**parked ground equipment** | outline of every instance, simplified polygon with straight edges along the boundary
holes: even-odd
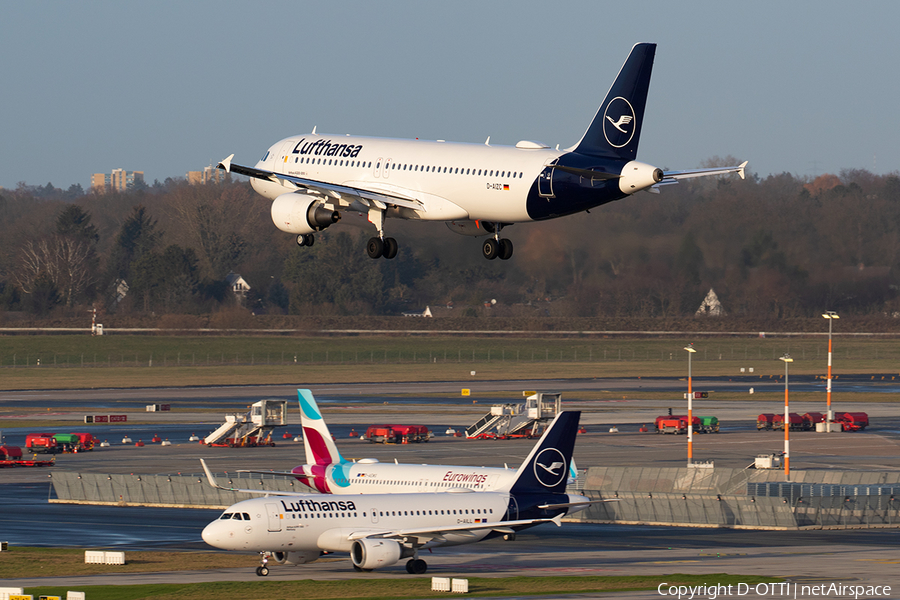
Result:
[[[818,412],[807,412],[802,415],[804,422],[803,428],[807,430],[816,431],[816,424],[821,422],[825,422],[825,414]]]
[[[774,430],[774,421],[775,415],[772,413],[765,413],[759,415],[757,419],[757,430]]]
[[[57,441],[51,433],[26,434],[26,448],[31,452],[36,454],[38,453],[57,454],[60,450]]]
[[[707,433],[719,433],[719,422],[716,416],[702,416],[699,417],[700,421],[700,432]]]
[[[287,401],[275,399],[264,399],[251,405],[250,410],[245,414],[230,414],[225,416],[225,423],[216,430],[204,438],[203,443],[210,446],[223,447],[274,446],[272,439],[272,434],[275,427],[286,425],[286,417]]]
[[[841,424],[843,431],[862,431],[869,425],[869,421],[867,413],[861,412],[836,412],[834,415],[834,422]]]
[[[657,420],[657,433],[666,434],[687,434],[687,420],[676,417],[672,417],[670,418],[665,418],[661,420]]]
[[[507,439],[515,437],[539,437],[543,429],[554,419],[561,409],[561,393],[544,393],[538,392],[528,396],[523,404],[500,404],[492,406],[490,412],[485,415],[474,424],[466,429],[466,438],[471,439]]]
[[[789,413],[788,417],[790,429],[792,431],[800,431],[805,429],[805,422],[802,416],[797,413]],[[777,430],[784,430],[784,414],[775,414],[773,421],[773,428]]]

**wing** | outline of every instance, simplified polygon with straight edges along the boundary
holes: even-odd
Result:
[[[444,534],[452,533],[465,535],[469,531],[471,536],[475,537],[474,531],[489,530],[495,530],[502,533],[514,533],[513,527],[532,525],[551,522],[560,527],[564,512],[552,518],[517,520],[475,524],[466,524],[436,528],[419,528],[394,531],[390,530],[378,531],[364,531],[352,533],[347,536],[350,541],[369,537],[391,539],[415,545],[423,545],[431,541],[445,542]]]
[[[745,178],[745,171],[748,161],[744,161],[741,165],[735,166],[720,168],[689,170],[679,171],[665,171],[663,174],[663,179],[658,183],[646,189],[647,192],[656,194],[660,193],[659,188],[663,186],[676,184],[682,179],[729,174],[736,173],[743,179]]]
[[[302,479],[312,479],[315,477],[312,475],[308,475],[304,473],[286,472],[282,472],[270,470],[236,470],[236,472],[241,473],[264,474],[285,476],[294,477]]]
[[[263,495],[270,496],[306,496],[309,492],[293,492],[273,490],[261,490],[226,487],[218,485],[212,473],[206,464],[204,459],[199,459],[202,465],[208,481],[211,486],[221,490],[229,491]],[[269,471],[241,471],[253,473],[266,474],[286,475],[296,477],[306,477],[302,474],[284,473]]]
[[[330,199],[347,208],[356,200],[367,208],[373,206],[378,209],[383,210],[389,205],[426,212],[424,204],[420,201],[414,198],[390,192],[336,184],[282,174],[258,168],[232,164],[233,154],[217,164],[217,168],[254,178],[279,183],[286,188],[285,193],[301,189],[310,190]]]

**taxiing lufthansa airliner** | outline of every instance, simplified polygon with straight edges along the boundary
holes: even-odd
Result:
[[[412,574],[423,574],[428,566],[418,555],[422,549],[473,543],[501,535],[511,540],[517,531],[551,521],[559,526],[564,515],[604,500],[592,500],[584,496],[566,493],[567,465],[571,462],[580,413],[563,411],[558,415],[506,486],[495,491],[476,492],[466,489],[443,491],[434,486],[432,492],[401,494],[363,494],[344,496],[222,488],[202,460],[210,484],[221,489],[267,495],[263,497],[240,501],[229,507],[202,531],[203,541],[215,547],[228,550],[259,552],[263,560],[256,573],[262,577],[268,574],[267,557],[271,555],[278,563],[301,564],[316,560],[322,552],[348,552],[355,570],[365,571],[390,566],[407,557],[406,570]]]
[[[465,235],[488,236],[481,248],[486,259],[509,259],[514,252],[511,240],[499,236],[504,228],[513,224],[551,219],[582,212],[642,191],[658,192],[660,187],[686,178],[736,173],[743,179],[746,162],[733,167],[668,172],[636,160],[656,45],[643,43],[635,45],[581,140],[569,149],[559,150],[535,141],[521,141],[513,147],[481,144],[379,138],[312,133],[285,138],[273,144],[254,167],[234,164],[233,154],[219,163],[218,168],[250,177],[253,188],[264,197],[272,199],[271,216],[278,229],[296,235],[300,247],[314,244],[314,234],[339,221],[344,210],[365,214],[378,233],[366,243],[369,257],[393,259],[399,250],[397,240],[386,236],[386,218],[445,222],[452,231]]]

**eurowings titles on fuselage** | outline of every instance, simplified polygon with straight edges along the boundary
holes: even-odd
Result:
[[[511,224],[551,219],[579,213],[642,191],[658,192],[660,187],[686,178],[736,173],[743,179],[746,163],[732,167],[667,172],[636,160],[656,45],[643,43],[635,45],[579,143],[563,151],[538,142],[522,141],[513,147],[383,138],[311,134],[286,138],[273,144],[254,168],[231,163],[234,154],[217,164],[220,168],[250,177],[255,191],[272,200],[272,220],[280,230],[297,235],[299,246],[313,245],[316,233],[338,222],[345,210],[365,214],[378,233],[367,242],[367,254],[373,258],[395,258],[399,247],[395,239],[385,235],[387,218],[444,222],[457,234],[489,237],[481,244],[484,258],[508,260],[513,255],[513,243],[499,234]]]

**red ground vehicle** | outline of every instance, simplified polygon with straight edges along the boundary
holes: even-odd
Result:
[[[77,436],[80,441],[80,445],[77,451],[89,451],[93,450],[97,440],[89,433],[73,432],[72,435]]]
[[[395,439],[400,443],[428,442],[429,438],[429,432],[427,427],[419,425],[391,425]]]
[[[803,417],[797,413],[789,413],[788,417],[791,431],[797,431],[806,429]],[[784,426],[784,414],[775,414],[773,421],[773,429],[779,430],[783,430]]]
[[[679,431],[678,433],[687,433],[687,425],[688,419],[687,415],[673,415],[671,416],[661,416],[656,418],[655,423],[657,433],[665,433],[661,424],[664,421],[681,420],[684,431]],[[692,415],[693,427],[693,431],[696,433],[701,431],[701,418]]]
[[[26,437],[26,448],[33,453],[44,453],[57,454],[60,450],[54,435],[50,433],[38,433],[36,434],[28,434]]]
[[[757,430],[771,430],[775,428],[773,426],[775,415],[771,413],[765,413],[759,415],[757,419]]]
[[[22,451],[20,447],[16,446],[12,446],[0,445],[0,460],[17,460],[22,458]]]
[[[823,413],[815,412],[807,412],[802,415],[804,422],[804,429],[809,430],[816,430],[816,424],[825,421],[825,416]]]
[[[862,431],[869,425],[869,421],[867,413],[859,412],[836,412],[834,415],[834,421],[841,423],[843,431]]]
[[[657,421],[657,433],[668,434],[670,433],[675,434],[687,434],[687,421],[686,416],[684,419],[677,417],[667,417]]]
[[[394,443],[395,440],[393,428],[387,424],[382,426],[373,426],[368,428],[365,434],[365,439],[372,443]]]
[[[426,426],[418,425],[382,425],[369,427],[366,432],[365,439],[373,443],[406,443],[427,442],[430,438],[429,431]]]

